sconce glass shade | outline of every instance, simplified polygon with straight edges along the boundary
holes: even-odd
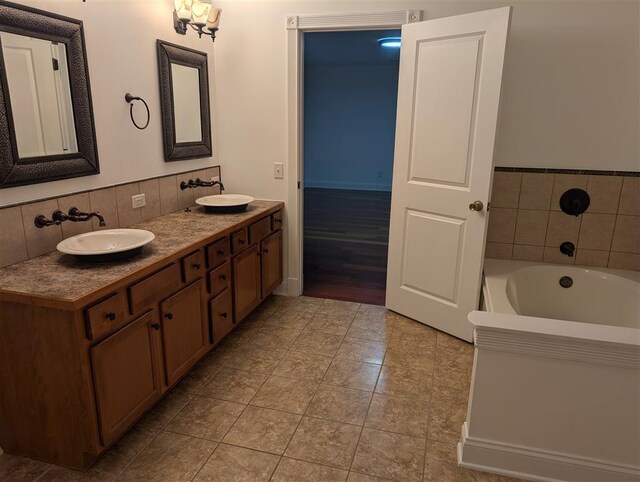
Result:
[[[188,22],[191,18],[191,8],[192,0],[174,0],[175,11],[177,16],[179,20]]]
[[[216,30],[219,28],[221,13],[221,9],[212,7],[209,12],[206,24],[206,28],[210,30]]]
[[[191,7],[191,20],[194,25],[203,27],[206,25],[210,10],[211,10],[211,4],[206,3],[194,2]]]

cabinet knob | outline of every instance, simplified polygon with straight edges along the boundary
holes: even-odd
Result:
[[[219,277],[220,280],[225,281],[227,279],[227,275],[225,274],[221,274]]]
[[[238,242],[239,245],[243,245],[245,244],[245,240],[241,239],[239,239]]]
[[[220,317],[224,318],[228,318],[226,317],[228,316],[226,312],[221,312],[219,313]]]
[[[263,248],[263,252],[266,253],[268,253],[268,251],[269,253],[268,248]]]
[[[173,314],[170,312],[169,312],[164,315],[166,319],[171,320],[173,319]]]
[[[277,224],[282,224],[282,220],[277,218],[275,218],[274,221]]]
[[[192,263],[192,267],[197,270],[199,270],[201,266],[199,263],[194,263],[193,265]]]
[[[109,312],[105,314],[105,316],[106,318],[111,321],[115,321],[116,317],[116,313],[113,312]]]
[[[217,255],[219,256],[223,256],[225,254],[225,250],[224,249],[220,249],[217,251]]]
[[[150,325],[151,327],[152,328],[157,331],[161,329],[159,328],[161,327],[159,323],[154,323]]]

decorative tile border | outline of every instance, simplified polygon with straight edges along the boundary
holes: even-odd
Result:
[[[496,166],[494,169],[495,172],[512,172],[535,173],[566,174],[592,175],[613,176],[640,177],[640,171],[624,171],[602,170],[567,169],[541,168],[531,168],[509,167]]]

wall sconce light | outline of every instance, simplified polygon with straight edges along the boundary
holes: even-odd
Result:
[[[197,32],[200,38],[204,35],[209,35],[215,42],[215,35],[219,27],[221,13],[221,9],[212,7],[210,3],[205,3],[199,0],[174,0],[175,9],[174,12],[174,28],[176,32],[182,35],[186,35],[188,25]]]

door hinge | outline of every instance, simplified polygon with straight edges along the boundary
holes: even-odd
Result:
[[[59,70],[59,64],[58,59],[54,58],[52,58],[52,63],[54,72]]]

